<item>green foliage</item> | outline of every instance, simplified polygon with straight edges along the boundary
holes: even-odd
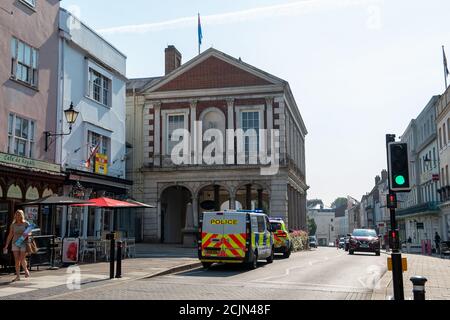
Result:
[[[331,205],[332,208],[337,208],[343,206],[347,206],[348,200],[349,199],[342,197],[340,197],[336,199]]]
[[[317,229],[317,225],[314,219],[315,218],[308,218],[308,227],[309,235],[313,236],[316,235]]]

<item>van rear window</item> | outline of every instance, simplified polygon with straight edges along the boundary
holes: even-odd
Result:
[[[271,223],[271,225],[273,229],[279,231],[277,230],[282,230],[282,224],[280,223]]]

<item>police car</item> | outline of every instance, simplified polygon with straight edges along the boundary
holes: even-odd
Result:
[[[289,258],[291,254],[292,250],[292,243],[290,238],[289,233],[284,222],[282,218],[270,218],[270,221],[274,235],[274,244],[276,253],[283,253],[284,258]]]
[[[214,263],[240,263],[245,264],[251,269],[256,269],[258,260],[265,260],[269,263],[272,263],[274,259],[274,238],[268,216],[263,211],[257,210],[234,210],[232,211],[210,212],[205,212],[200,222],[200,239],[198,245],[198,256],[204,268],[208,268]]]

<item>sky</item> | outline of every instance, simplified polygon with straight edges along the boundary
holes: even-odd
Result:
[[[320,198],[329,206],[337,197],[349,195],[357,199],[373,189],[375,178],[386,166],[385,134],[391,133],[401,136],[412,119],[417,117],[432,96],[441,94],[445,91],[442,45],[450,52],[450,0],[230,0],[131,0],[123,1],[97,0],[62,0],[61,5],[73,13],[127,56],[127,74],[128,78],[158,76],[164,74],[164,48],[172,44],[183,54],[183,63],[195,57],[198,52],[197,41],[197,12],[202,16],[203,42],[202,51],[213,47],[289,82],[309,133],[306,139],[306,175],[309,199]]]

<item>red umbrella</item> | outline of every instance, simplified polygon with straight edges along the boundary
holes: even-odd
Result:
[[[77,204],[72,206],[81,207],[88,207],[109,208],[113,209],[128,208],[138,208],[142,207],[140,205],[124,201],[117,200],[109,198],[104,197],[100,197],[102,198],[90,199],[88,204]],[[116,210],[114,210],[114,214],[113,223],[114,227],[113,228],[115,231],[117,223],[117,219]]]
[[[90,198],[89,203],[83,204],[76,204],[72,206],[79,206],[77,207],[86,206],[92,207],[107,208],[128,208],[139,207],[139,205],[130,202],[122,201],[104,197],[100,197],[102,198],[91,199]]]

